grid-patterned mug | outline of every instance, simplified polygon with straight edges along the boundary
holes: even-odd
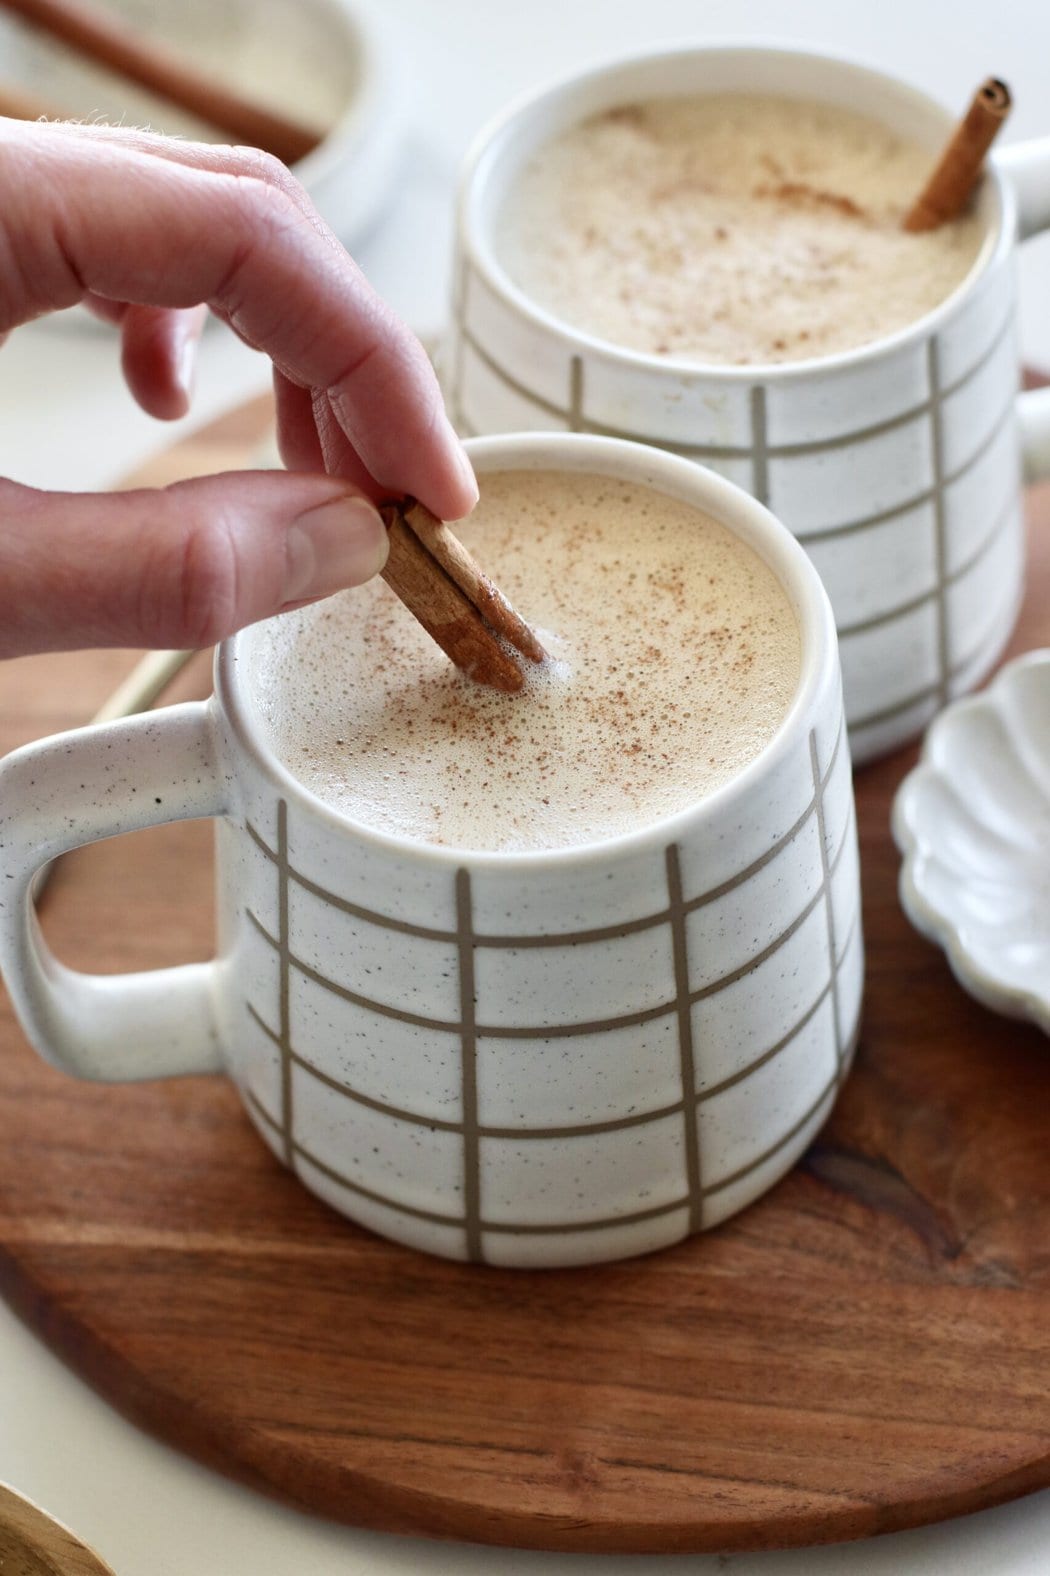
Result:
[[[798,692],[772,741],[733,780],[682,812],[609,841],[551,852],[477,853],[407,841],[354,823],[314,797],[270,754],[253,711],[248,676],[271,627],[258,624],[219,648],[214,698],[45,740],[10,755],[0,769],[0,962],[23,1026],[41,1053],[75,1075],[112,1081],[226,1069],[264,1139],[310,1189],[356,1221],[396,1240],[450,1257],[522,1266],[577,1264],[648,1252],[718,1222],[756,1198],[789,1168],[828,1115],[851,1061],[863,975],[855,820],[833,619],[824,590],[799,545],[761,505],[714,473],[654,449],[603,438],[528,435],[472,443],[478,471],[539,468],[598,473],[651,487],[709,512],[755,548],[785,587],[800,624],[802,661]],[[95,977],[67,971],[48,954],[31,911],[33,872],[65,849],[159,821],[216,817],[219,955],[215,962],[139,975]]]
[[[453,417],[465,434],[534,429],[606,433],[660,445],[714,467],[768,505],[801,540],[828,588],[838,625],[852,755],[857,762],[876,757],[916,734],[948,699],[975,687],[1000,654],[1015,621],[1023,575],[1022,475],[1050,474],[1050,393],[1017,395],[1015,241],[1050,226],[1050,139],[1010,148],[993,161],[979,198],[987,229],[985,244],[968,278],[943,304],[908,328],[862,348],[804,363],[742,367],[672,361],[608,344],[556,319],[512,283],[493,245],[496,219],[521,167],[540,144],[589,115],[632,100],[680,94],[763,92],[823,101],[874,115],[936,151],[953,119],[944,109],[898,80],[845,60],[780,47],[713,45],[635,57],[586,72],[518,103],[483,133],[466,166],[461,192],[452,327],[446,371]]]

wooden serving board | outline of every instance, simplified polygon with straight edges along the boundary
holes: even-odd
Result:
[[[0,1571],[5,1576],[114,1576],[112,1569],[71,1532],[32,1503],[0,1483]]]
[[[0,1290],[32,1328],[130,1418],[221,1470],[309,1509],[371,1527],[551,1549],[644,1551],[735,1550],[854,1538],[972,1510],[1050,1483],[1050,1046],[1040,1033],[983,1011],[953,981],[941,953],[912,932],[895,898],[898,861],[887,830],[891,795],[916,754],[910,750],[857,774],[870,982],[859,1061],[830,1123],[790,1178],[721,1230],[646,1259],[587,1270],[530,1273],[465,1267],[417,1255],[354,1228],[316,1201],[268,1155],[224,1080],[193,1079],[115,1088],[74,1084],[29,1051],[6,1003],[0,1012]],[[45,898],[45,927],[63,959],[90,970],[125,970],[208,956],[211,947],[209,831],[191,823],[100,845],[65,860]],[[0,666],[1,748],[87,718],[130,665],[127,653],[30,659]],[[1032,581],[1013,652],[1050,642],[1050,487],[1031,495]],[[260,411],[185,448],[164,476],[239,458],[263,417]],[[207,692],[209,665],[198,658],[171,698]]]

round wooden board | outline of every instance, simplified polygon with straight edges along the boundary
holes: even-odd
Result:
[[[972,1510],[1050,1483],[1050,1048],[1041,1033],[984,1012],[954,984],[941,953],[915,936],[899,910],[888,818],[892,793],[916,754],[910,750],[857,774],[870,980],[859,1060],[834,1116],[803,1162],[772,1194],[719,1231],[647,1259],[583,1271],[526,1273],[464,1267],[417,1255],[347,1225],[280,1169],[249,1128],[230,1086],[216,1078],[112,1088],[75,1084],[42,1064],[28,1048],[5,1002],[0,1016],[0,1289],[31,1327],[130,1418],[216,1467],[309,1509],[371,1527],[558,1550],[741,1550],[854,1538]],[[106,972],[207,956],[211,948],[209,829],[185,824],[91,848],[63,862],[45,899],[45,929],[67,962]],[[5,748],[88,717],[130,665],[126,652],[29,659],[0,666],[0,747]],[[1050,642],[1050,487],[1031,494],[1032,584],[1012,652]],[[162,475],[218,467],[245,453],[264,411],[198,438]],[[207,692],[209,665],[197,658],[170,698]]]

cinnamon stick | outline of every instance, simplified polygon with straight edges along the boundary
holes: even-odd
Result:
[[[988,77],[978,88],[964,116],[954,131],[924,189],[905,217],[903,224],[905,231],[916,233],[934,229],[958,216],[966,205],[978,180],[985,155],[1002,126],[1010,110],[1012,101],[1008,86],[1000,79]]]
[[[442,567],[493,630],[534,663],[543,663],[547,654],[532,629],[516,612],[503,593],[490,579],[454,533],[421,503],[409,500],[403,511],[403,519],[430,554]]]
[[[124,22],[82,0],[0,0],[4,7],[83,54],[197,116],[239,142],[263,148],[290,165],[307,154],[320,141],[318,134],[276,111],[242,98],[239,94],[197,72],[163,46],[132,32]]]
[[[504,692],[517,692],[524,685],[524,674],[484,621],[481,614],[431,554],[405,520],[406,508],[412,505],[388,504],[381,509],[389,534],[389,555],[382,577],[457,667],[478,683]]]

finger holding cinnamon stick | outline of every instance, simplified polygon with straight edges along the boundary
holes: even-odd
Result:
[[[1012,104],[1010,90],[1001,79],[989,77],[978,88],[964,116],[955,129],[924,189],[904,218],[903,227],[906,232],[919,233],[937,228],[958,216],[965,207],[978,181],[985,155],[1004,123]]]

